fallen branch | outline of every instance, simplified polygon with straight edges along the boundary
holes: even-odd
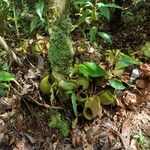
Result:
[[[4,39],[0,36],[0,47],[4,49],[6,52],[7,50],[7,52],[9,55],[10,59],[12,59],[17,63],[20,65],[22,65],[22,62],[21,61],[17,56],[14,51],[11,50],[8,46]]]
[[[44,104],[40,103],[41,102],[36,101],[30,96],[28,97],[30,101],[35,103],[40,106],[42,106],[48,109],[64,109],[62,107],[58,106],[51,106],[47,104],[44,102]]]
[[[34,100],[31,96],[27,96],[26,99],[29,101],[34,103],[38,105],[46,108],[47,109],[64,109],[62,107],[58,106],[53,106],[49,105],[44,102],[45,103],[41,103],[39,102]],[[18,96],[23,97],[23,95],[21,95],[13,86],[11,87]]]

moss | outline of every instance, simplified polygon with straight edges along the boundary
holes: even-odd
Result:
[[[52,68],[53,69],[58,72],[62,74],[68,74],[69,72],[69,70],[72,64],[73,50],[70,35],[71,28],[71,24],[68,18],[64,16],[62,18],[58,20],[52,28],[51,30],[50,37],[50,41],[49,56],[49,60],[51,64]]]
[[[68,136],[70,131],[69,126],[62,118],[60,113],[56,112],[51,116],[51,121],[49,122],[49,126],[50,128],[54,128],[58,129],[58,130],[62,137],[67,137]]]

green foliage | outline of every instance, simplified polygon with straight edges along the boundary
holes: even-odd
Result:
[[[14,81],[15,79],[14,75],[8,72],[4,71],[0,71],[0,81]]]
[[[73,6],[77,9],[78,13],[76,14],[79,16],[79,20],[78,21],[74,26],[75,26],[74,28],[78,27],[79,26],[84,23],[88,24],[90,28],[89,34],[90,36],[90,41],[96,45],[96,36],[100,36],[106,43],[111,44],[112,44],[112,42],[111,38],[108,34],[104,32],[100,32],[95,25],[94,27],[93,24],[97,25],[95,23],[95,22],[99,22],[102,17],[106,18],[109,22],[111,17],[110,9],[118,8],[120,9],[122,8],[118,6],[113,3],[103,3],[98,0],[99,1],[84,0],[80,0],[82,1],[72,1]]]
[[[62,80],[58,83],[58,87],[65,91],[72,91],[76,90],[77,87],[75,82],[74,81],[66,80]]]
[[[121,81],[121,80],[114,78],[113,78],[108,81],[111,87],[112,87],[117,90],[121,90],[125,89],[125,87]]]
[[[58,72],[62,74],[68,74],[71,66],[72,66],[72,59],[74,54],[72,45],[70,37],[71,25],[69,18],[64,17],[59,20],[58,19],[59,25],[60,26],[53,26],[53,27],[50,32],[50,40],[51,44],[50,46],[48,56],[49,54],[49,60],[51,64],[53,69],[54,69]]]
[[[104,38],[102,39],[107,43],[112,44],[112,39],[110,35],[105,32],[98,32],[98,35],[102,37],[100,38]]]
[[[133,137],[137,139],[140,146],[142,150],[148,150],[150,147],[150,143],[146,137],[145,137],[141,131],[140,130],[139,134],[138,134]]]
[[[30,32],[31,32],[37,28],[42,27],[44,25],[45,21],[45,19],[43,17],[44,1],[40,1],[36,3],[35,6],[35,12],[37,13],[35,13],[32,21],[30,25]]]
[[[14,81],[15,80],[15,76],[12,74],[8,72],[8,65],[4,60],[3,62],[0,58],[0,70],[1,68],[0,75],[0,96],[4,96],[9,88],[10,88],[10,81]]]
[[[136,59],[131,56],[129,56],[125,54],[120,52],[120,50],[110,50],[106,52],[105,55],[106,56],[106,60],[111,63],[112,66],[115,66],[114,70],[115,72],[123,70],[128,67],[131,66],[135,65],[139,65],[141,64],[139,60]]]
[[[103,39],[105,43],[112,44],[112,39],[110,35],[105,32],[98,32],[97,27],[92,27],[89,32],[90,37],[90,41],[95,44],[96,47],[97,45],[97,37],[99,37],[99,36]]]
[[[72,68],[71,73],[72,74],[82,74],[86,77],[103,77],[107,75],[106,71],[99,66],[95,63],[93,62],[86,62],[82,64],[78,64],[74,66],[76,67]]]
[[[116,64],[115,70],[116,69],[120,69],[128,67],[134,65],[140,65],[140,62],[137,60],[125,54],[121,53],[120,54],[118,60]]]
[[[67,137],[69,134],[70,130],[68,124],[61,118],[61,114],[57,112],[53,113],[55,114],[52,114],[50,122],[49,121],[49,126],[50,128],[54,128],[58,129],[58,130],[62,137]]]
[[[0,23],[1,27],[0,30],[2,34],[7,33],[8,31],[12,33],[12,35],[17,35],[18,39],[20,36],[20,32],[23,32],[23,35],[27,37],[28,35],[29,37],[29,33],[33,32],[36,29],[46,29],[46,21],[45,21],[47,10],[44,11],[44,7],[45,7],[44,1],[40,0],[34,5],[33,4],[33,3],[29,5],[29,3],[27,0],[23,0],[18,3],[17,1],[9,0],[1,0],[0,3]],[[15,24],[15,29],[14,27]],[[9,30],[8,28],[9,26]]]
[[[80,16],[81,16],[79,19],[79,21],[82,16],[82,14],[85,14],[85,11],[86,12],[90,12],[88,13],[86,13],[87,14],[84,19],[82,23],[81,21],[82,24],[84,21],[88,19],[89,21],[90,22],[95,20],[101,17],[105,17],[106,19],[110,20],[110,12],[109,8],[117,8],[121,9],[122,8],[118,6],[113,3],[110,3],[108,4],[97,1],[86,0],[83,0],[79,1],[72,1],[73,4],[76,9],[80,12]]]
[[[10,4],[8,0],[1,0],[0,3],[0,32],[3,33],[4,31],[5,23],[5,19],[6,21],[7,17],[9,10],[9,6]]]
[[[98,95],[100,99],[101,104],[105,105],[109,105],[114,103],[116,96],[113,92],[112,94],[109,90],[103,90],[99,92]]]
[[[75,115],[77,116],[77,102],[75,93],[74,92],[71,94],[71,98],[73,110]]]
[[[146,42],[144,46],[141,48],[142,52],[143,53],[145,57],[150,58],[150,42]]]

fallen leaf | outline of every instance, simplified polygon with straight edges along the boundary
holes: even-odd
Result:
[[[126,75],[122,76],[121,75],[121,80],[126,83],[128,83],[130,80],[130,76]]]
[[[140,67],[140,73],[141,75],[146,76],[150,78],[150,64],[142,64]]]
[[[125,119],[125,120],[123,124],[122,123],[121,135],[123,139],[122,142],[124,143],[125,149],[129,150],[127,149],[129,149],[130,141],[131,134],[132,128],[132,118],[129,118]]]
[[[136,83],[137,88],[143,89],[146,88],[148,84],[147,85],[148,81],[141,79],[137,79],[135,83]]]
[[[136,108],[134,106],[138,104],[137,97],[137,95],[128,91],[126,91],[126,95],[124,96],[123,97],[123,101],[127,107],[134,110]]]
[[[81,143],[81,138],[79,134],[76,130],[73,130],[71,134],[72,138],[72,145],[75,147],[79,146]]]

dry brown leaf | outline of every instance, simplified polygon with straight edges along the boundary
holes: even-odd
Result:
[[[140,67],[140,74],[144,76],[150,77],[150,64],[142,64]]]
[[[147,87],[149,81],[141,79],[137,79],[136,82],[136,83],[137,88],[143,89]]]
[[[22,114],[18,114],[16,118],[16,124],[18,129],[22,129],[24,121],[23,115]]]
[[[137,96],[137,95],[128,91],[126,91],[126,94],[123,98],[123,100],[126,106],[129,108],[134,110],[136,108],[134,106],[138,103]]]
[[[123,139],[122,141],[124,144],[125,147],[126,145],[125,149],[128,149],[129,148],[131,135],[132,127],[133,123],[132,125],[132,118],[129,118],[125,119],[125,120],[122,126],[122,128],[121,135]]]
[[[130,76],[126,75],[122,76],[121,75],[121,80],[126,83],[128,83],[130,80]]]
[[[148,113],[149,113],[149,110],[145,110],[147,109],[144,110],[140,113],[133,115],[133,125],[137,133],[138,132],[141,130],[148,136],[150,136],[150,126],[149,121],[150,123],[150,117]]]
[[[79,146],[81,143],[81,137],[78,132],[75,131],[77,130],[73,130],[71,134],[72,138],[72,145],[75,147]]]
[[[16,148],[18,148],[18,150],[29,150],[27,148],[25,139],[24,138],[21,140],[16,140],[14,143]]]

